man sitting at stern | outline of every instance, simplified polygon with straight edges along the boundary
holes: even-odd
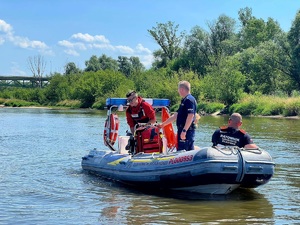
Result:
[[[237,146],[241,148],[258,148],[258,146],[257,145],[253,143],[253,141],[250,136],[245,130],[239,129],[242,125],[242,116],[238,113],[233,113],[230,117],[228,122],[228,126],[225,126],[221,127],[214,132],[212,136],[212,140],[213,146],[221,145],[226,146]]]

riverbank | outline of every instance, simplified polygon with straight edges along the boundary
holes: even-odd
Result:
[[[49,106],[22,106],[16,107],[10,106],[0,105],[0,108],[20,108],[36,109],[63,110],[81,110],[86,111],[84,110],[97,111],[104,111],[100,109],[82,108],[75,108],[67,107]],[[265,118],[284,119],[282,118],[291,119],[300,119],[300,116],[293,116],[275,115],[242,115],[245,117],[261,117]],[[222,113],[219,111],[217,111],[213,113],[209,113],[201,114],[201,116],[227,116],[231,114],[229,113]]]
[[[242,99],[235,103],[231,105],[227,106],[220,102],[200,101],[197,106],[197,110],[200,115],[204,115],[231,114],[234,112],[237,112],[244,116],[261,116],[273,118],[279,117],[292,118],[299,118],[300,114],[300,97],[281,97],[275,96],[253,95],[245,95]],[[0,98],[1,107],[42,107],[58,109],[82,109],[82,103],[78,100],[67,100],[61,101],[57,103],[53,103],[50,105],[43,105],[36,102],[29,102],[24,100],[14,99],[8,99]],[[99,110],[105,110],[105,102],[99,102],[99,104],[94,104],[92,108],[88,109]],[[180,103],[177,103],[170,106],[170,111],[173,112],[177,111]]]

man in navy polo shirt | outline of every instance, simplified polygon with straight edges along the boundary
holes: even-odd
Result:
[[[178,110],[168,119],[164,122],[158,126],[163,127],[168,124],[176,120],[177,130],[177,136],[178,146],[177,150],[194,150],[195,129],[196,127],[196,113],[197,103],[195,99],[190,92],[190,83],[187,81],[180,81],[178,85],[178,93],[182,98],[181,103]]]

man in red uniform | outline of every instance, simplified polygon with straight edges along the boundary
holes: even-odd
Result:
[[[144,100],[134,91],[129,91],[126,95],[129,106],[126,111],[126,114],[127,122],[130,128],[132,135],[134,132],[134,128],[136,124],[141,123],[146,123],[153,124],[156,122],[156,118],[155,111],[151,105]]]

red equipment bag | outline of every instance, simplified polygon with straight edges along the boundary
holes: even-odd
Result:
[[[147,126],[144,126],[137,128],[135,132],[136,148],[136,153],[142,152],[147,153],[151,153],[155,152],[160,153],[162,152],[163,143],[162,145],[162,138],[159,131],[160,130],[158,127],[151,125]]]

